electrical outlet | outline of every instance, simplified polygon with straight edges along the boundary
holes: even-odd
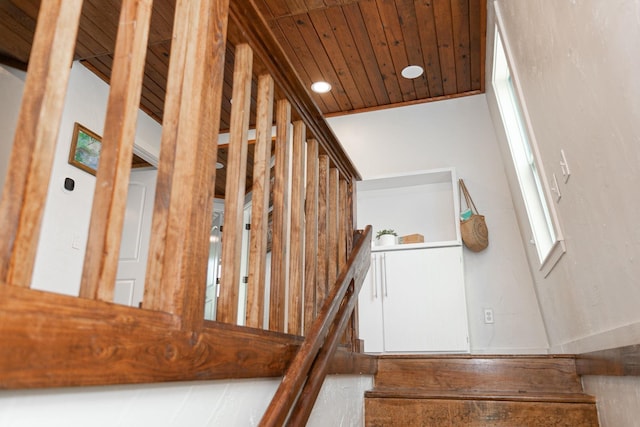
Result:
[[[485,308],[484,311],[484,323],[489,324],[493,324],[494,322],[494,315],[493,310],[489,308]]]

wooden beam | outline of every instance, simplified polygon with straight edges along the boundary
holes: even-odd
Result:
[[[236,45],[233,84],[233,100],[231,115],[231,124],[227,170],[225,209],[224,216],[225,221],[222,254],[222,274],[218,301],[217,320],[226,323],[237,323],[239,288],[241,278],[240,266],[242,247],[243,216],[244,206],[245,184],[248,143],[248,132],[251,90],[252,63],[253,53],[250,47],[246,44]]]
[[[302,342],[299,337],[214,322],[205,322],[204,328],[198,332],[180,330],[180,319],[174,315],[52,293],[7,286],[0,282],[0,351],[0,389],[80,386],[242,378],[275,377],[283,375]],[[376,357],[357,355],[343,349],[335,355],[329,372],[343,374],[374,374],[376,367]]]
[[[339,264],[338,258],[339,206],[339,171],[335,168],[330,168],[329,173],[328,202],[328,218],[327,222],[328,230],[327,236],[328,236],[327,248],[328,252],[327,277],[327,284],[329,288],[334,286],[335,281],[338,274]]]
[[[145,307],[175,314],[181,318],[183,328],[187,330],[199,330],[204,320],[204,297],[214,189],[218,128],[219,123],[227,21],[228,0],[205,0],[198,2],[177,0],[175,14],[172,52],[170,60],[155,204],[144,300]]]
[[[79,22],[82,0],[43,2],[40,8],[24,89],[21,107],[18,118],[0,209],[0,281],[17,286],[30,287],[42,217],[58,134]]]
[[[305,229],[304,218],[304,200],[305,190],[304,186],[305,146],[306,127],[302,121],[294,121],[293,140],[292,173],[291,227],[289,245],[291,253],[289,269],[288,312],[288,332],[297,335],[302,334],[303,283],[304,273],[304,233]]]
[[[319,177],[318,142],[314,139],[309,139],[307,143],[306,166],[306,184],[305,207],[305,261],[304,296],[304,330],[306,335],[311,325],[316,313],[316,302],[318,238],[318,183]]]
[[[289,102],[284,99],[277,102],[277,110],[275,150],[275,167],[273,197],[273,211],[271,265],[271,276],[270,287],[278,289],[278,293],[283,295],[286,288],[288,263],[292,255],[292,251],[287,243],[290,217],[289,192],[290,172],[290,156],[292,149],[292,141],[290,137],[291,107]],[[280,317],[278,312],[275,317]]]
[[[272,137],[274,86],[273,79],[268,75],[261,75],[258,80],[257,101],[256,138],[254,149],[251,226],[249,252],[249,269],[247,289],[246,318],[246,325],[261,328],[264,316],[264,297],[266,278],[266,263],[270,186],[271,143]]]
[[[85,260],[83,268],[80,292],[81,297],[111,301],[113,300],[122,231],[126,206],[129,180],[147,46],[152,6],[152,0],[125,0],[122,4],[115,50],[112,75],[98,170],[96,176],[96,187],[93,203]]]

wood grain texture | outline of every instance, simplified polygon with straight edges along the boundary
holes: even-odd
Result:
[[[305,340],[287,370],[280,385],[277,390],[259,425],[264,426],[278,426],[283,425],[309,373],[313,371],[314,364],[317,360],[320,364],[315,366],[317,375],[321,377],[326,370],[323,366],[325,359],[330,359],[337,342],[355,305],[356,298],[370,264],[371,227],[367,226],[363,237],[350,255],[349,261],[341,273],[336,284],[327,297]],[[306,402],[312,407],[315,397]],[[323,351],[329,354],[323,355]]]
[[[224,219],[225,217],[225,238],[223,239],[222,262],[223,267],[217,312],[217,320],[226,323],[237,323],[238,297],[240,278],[240,263],[242,247],[242,240],[245,178],[246,174],[247,143],[249,114],[249,105],[251,86],[251,72],[253,52],[247,44],[236,46],[233,93],[233,99],[237,100],[232,104],[231,125],[229,145],[229,155],[227,169],[227,181]]]
[[[180,319],[171,314],[117,305],[96,300],[84,299],[21,288],[5,286],[0,281],[0,342],[0,389],[57,387],[241,378],[272,377],[281,376],[293,358],[302,341],[300,337],[207,321],[201,331],[182,331]],[[375,358],[364,355],[357,355],[339,348],[328,372],[342,374],[375,373]]]
[[[201,327],[204,315],[204,290],[209,243],[208,239],[212,212],[213,185],[215,180],[215,162],[217,145],[210,142],[217,140],[217,128],[211,120],[219,120],[220,91],[227,22],[227,0],[208,0],[197,3],[177,1],[174,29],[174,39],[168,81],[168,95],[166,100],[152,229],[144,302],[146,307],[179,315],[184,328],[189,330]],[[192,62],[191,58],[203,58]]]
[[[413,358],[409,357],[383,357],[379,362],[379,370],[376,379],[376,387],[412,387],[424,390],[477,390],[511,392],[517,393],[521,391],[534,392],[538,391],[576,393],[582,392],[582,387],[575,370],[575,360],[570,357],[538,357],[534,356],[524,357],[499,357],[483,356],[468,357],[461,356],[444,358],[436,357]]]
[[[386,426],[410,427],[433,426],[470,427],[511,427],[516,426],[529,427],[595,427],[599,426],[595,404],[575,403],[551,403],[529,402],[458,400],[419,400],[390,398],[388,399],[365,399],[365,426],[371,427]]]
[[[305,189],[304,185],[305,167],[305,146],[306,127],[302,121],[295,121],[293,131],[292,179],[291,188],[292,193],[289,249],[291,254],[289,266],[288,311],[288,332],[300,336],[302,332],[302,319],[304,279],[304,249],[305,245],[304,202]]]
[[[333,287],[338,273],[339,266],[338,255],[339,221],[339,174],[338,170],[334,168],[330,168],[329,173],[328,202],[327,213],[328,217],[327,222],[327,250],[328,254],[327,269],[327,284],[329,288]]]
[[[328,237],[329,227],[328,223],[329,215],[329,158],[325,155],[319,155],[318,160],[318,229],[317,264],[315,302],[317,312],[323,304],[328,292],[329,248],[329,241]]]
[[[141,1],[127,0],[122,3],[115,51],[113,68],[100,155],[100,161],[96,176],[96,182],[85,259],[83,267],[80,289],[80,297],[112,301],[113,297],[118,267],[120,244],[124,219],[140,98],[151,15],[152,0]]]
[[[70,71],[82,3],[81,0],[44,2],[40,9],[31,52],[31,57],[25,82],[23,99],[18,116],[11,154],[4,189],[0,206],[0,280],[15,286],[30,287],[41,223],[48,185]]]
[[[319,167],[318,144],[314,138],[307,141],[306,164],[306,184],[305,207],[305,261],[304,294],[304,331],[306,336],[316,314],[317,269],[318,263],[317,259],[318,247],[318,193]]]
[[[258,83],[258,99],[256,125],[256,141],[254,145],[251,226],[249,249],[249,268],[247,288],[246,315],[246,326],[261,327],[264,316],[264,298],[267,268],[266,263],[270,186],[271,145],[272,137],[274,86],[273,79],[268,75],[260,75]]]
[[[290,162],[292,147],[292,141],[290,137],[291,107],[289,101],[282,99],[277,102],[275,150],[275,165],[273,193],[273,211],[271,265],[271,275],[270,286],[280,289],[285,289],[287,282],[287,266],[292,255],[292,251],[287,243],[291,208],[289,184],[292,180],[290,168]]]

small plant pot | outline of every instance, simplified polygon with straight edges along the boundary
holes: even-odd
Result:
[[[378,237],[377,242],[377,246],[382,246],[393,245],[397,244],[397,237],[393,235],[389,234],[385,234]]]

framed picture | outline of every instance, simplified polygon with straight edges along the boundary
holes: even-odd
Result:
[[[68,163],[77,167],[95,176],[97,170],[101,149],[101,137],[78,123],[75,123],[71,144]]]

